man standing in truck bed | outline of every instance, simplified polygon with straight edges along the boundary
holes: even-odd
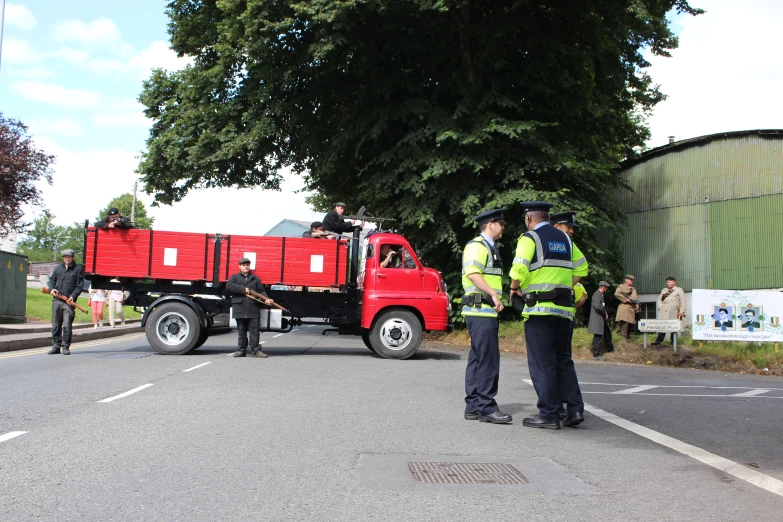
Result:
[[[259,326],[261,302],[251,299],[251,291],[261,295],[266,305],[271,302],[266,294],[264,286],[256,275],[251,272],[250,266],[251,260],[243,257],[239,261],[240,272],[232,275],[226,283],[226,289],[231,298],[233,316],[236,321],[238,329],[238,350],[234,353],[234,357],[245,357],[248,346],[248,333],[251,356],[265,359],[268,355],[262,352],[259,345]]]

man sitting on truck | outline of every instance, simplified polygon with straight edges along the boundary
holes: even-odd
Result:
[[[356,225],[349,221],[347,221],[342,217],[346,208],[346,204],[342,202],[338,202],[333,205],[333,207],[325,216],[323,220],[323,229],[327,232],[331,232],[335,234],[342,234],[346,232],[351,232],[356,229],[364,227],[364,221]]]
[[[127,218],[121,216],[118,209],[113,207],[114,208],[110,208],[105,218],[95,223],[95,228],[106,229],[112,228],[123,229],[128,229],[135,228],[134,224]]]
[[[310,230],[306,231],[302,234],[302,238],[313,238],[332,239],[334,235],[324,231],[323,225],[320,221],[316,221],[311,223]]]
[[[262,352],[259,345],[259,326],[261,303],[272,304],[265,291],[265,287],[257,276],[250,271],[251,260],[243,256],[239,261],[240,272],[232,275],[226,283],[226,290],[231,297],[232,309],[233,316],[236,321],[238,329],[238,350],[234,353],[233,357],[245,357],[249,345],[251,356],[264,359],[268,355]]]

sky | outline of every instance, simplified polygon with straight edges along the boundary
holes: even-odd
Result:
[[[112,198],[133,191],[138,155],[144,150],[149,126],[136,99],[151,69],[158,67],[174,71],[188,63],[169,50],[165,0],[137,0],[133,2],[38,0],[19,0],[7,2],[0,72],[0,113],[26,123],[37,147],[57,157],[52,186],[41,184],[45,205],[55,216],[55,223],[65,225],[93,218]],[[666,144],[670,135],[679,140],[720,132],[764,128],[783,128],[783,104],[778,101],[783,88],[783,53],[779,52],[776,37],[783,20],[783,3],[778,0],[695,0],[690,3],[708,12],[698,17],[672,15],[673,27],[681,41],[672,58],[648,57],[653,66],[647,70],[669,98],[658,105],[648,123],[651,130],[650,148]],[[152,198],[139,190],[139,199],[146,204],[157,229],[196,232],[263,234],[284,218],[308,221],[322,218],[305,203],[298,176],[287,173],[281,192],[246,189],[212,189],[193,192],[175,205],[149,208]],[[31,219],[40,212],[32,208],[27,216]]]

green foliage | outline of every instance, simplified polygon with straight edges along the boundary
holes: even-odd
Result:
[[[132,214],[133,196],[131,193],[125,193],[113,199],[99,214],[95,221],[100,221],[108,214],[108,210],[114,207],[118,209],[121,216],[130,218]],[[137,198],[135,204],[135,208],[134,223],[137,229],[151,229],[155,219],[147,216],[147,210],[141,201]]]
[[[43,294],[39,289],[28,288],[26,294],[26,316],[31,319],[36,319],[42,321],[51,321],[52,307],[52,297],[47,294]],[[132,306],[122,306],[126,319],[139,319],[142,315],[135,311]],[[92,323],[92,319],[91,314],[85,314],[77,310],[74,321],[76,323]],[[87,301],[86,296],[82,296],[77,301],[78,304],[89,311],[89,307],[86,305]],[[104,308],[104,322],[108,321],[108,310]],[[83,290],[86,292],[87,288]]]
[[[317,193],[309,202],[322,211],[335,200],[345,200],[353,210],[363,205],[377,215],[397,218],[395,226],[413,242],[426,263],[441,269],[455,294],[459,293],[460,251],[476,232],[472,218],[487,208],[505,208],[508,224],[501,252],[509,267],[517,237],[523,232],[518,201],[542,198],[556,203],[555,211],[579,211],[581,226],[576,239],[598,278],[622,272],[616,258],[599,247],[595,235],[600,227],[615,231],[623,219],[610,194],[623,183],[615,172],[620,161],[635,154],[650,134],[643,121],[663,95],[645,72],[644,47],[661,56],[678,45],[665,17],[669,10],[698,14],[685,0],[588,0],[584,2],[532,3],[519,0],[412,0],[407,2],[343,0],[282,1],[278,0],[172,0],[168,5],[172,46],[179,54],[193,57],[193,65],[172,74],[155,71],[139,97],[153,123],[139,170],[157,203],[181,200],[190,189],[223,186],[278,188],[280,167],[287,166],[304,175],[309,188]]]
[[[34,220],[32,228],[26,231],[18,243],[18,253],[28,256],[28,262],[53,261],[58,261],[62,260],[61,251],[67,249],[72,249],[75,253],[75,261],[80,264],[84,260],[84,227],[78,223],[66,227],[57,225],[52,222],[53,215],[45,214]]]

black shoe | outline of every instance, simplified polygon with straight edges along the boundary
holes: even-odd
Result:
[[[566,411],[560,411],[559,414],[560,420],[563,421],[567,418],[567,414],[568,415]]]
[[[70,355],[70,352],[69,347],[63,347],[62,350],[62,354],[65,355]]]
[[[467,420],[478,420],[479,416],[478,412],[465,412],[464,415],[464,419]]]
[[[607,352],[605,353],[610,353],[614,352],[614,348],[612,347],[611,347],[605,351]]]
[[[487,416],[478,415],[478,420],[481,422],[486,422],[496,424],[504,424],[512,422],[512,416],[504,413],[497,411]]]
[[[568,426],[572,427],[576,426],[580,424],[585,421],[583,414],[579,412],[573,414],[569,414],[563,421],[563,426]]]
[[[540,428],[558,430],[560,429],[560,422],[548,421],[539,417],[532,418],[527,418],[523,419],[523,426],[527,427],[536,428]]]
[[[659,346],[663,343],[656,341],[651,343],[651,346]]]
[[[46,353],[51,354],[60,354],[60,348],[59,346],[55,346],[50,350]]]
[[[233,355],[233,357],[246,357],[246,352],[242,350],[237,350]]]

